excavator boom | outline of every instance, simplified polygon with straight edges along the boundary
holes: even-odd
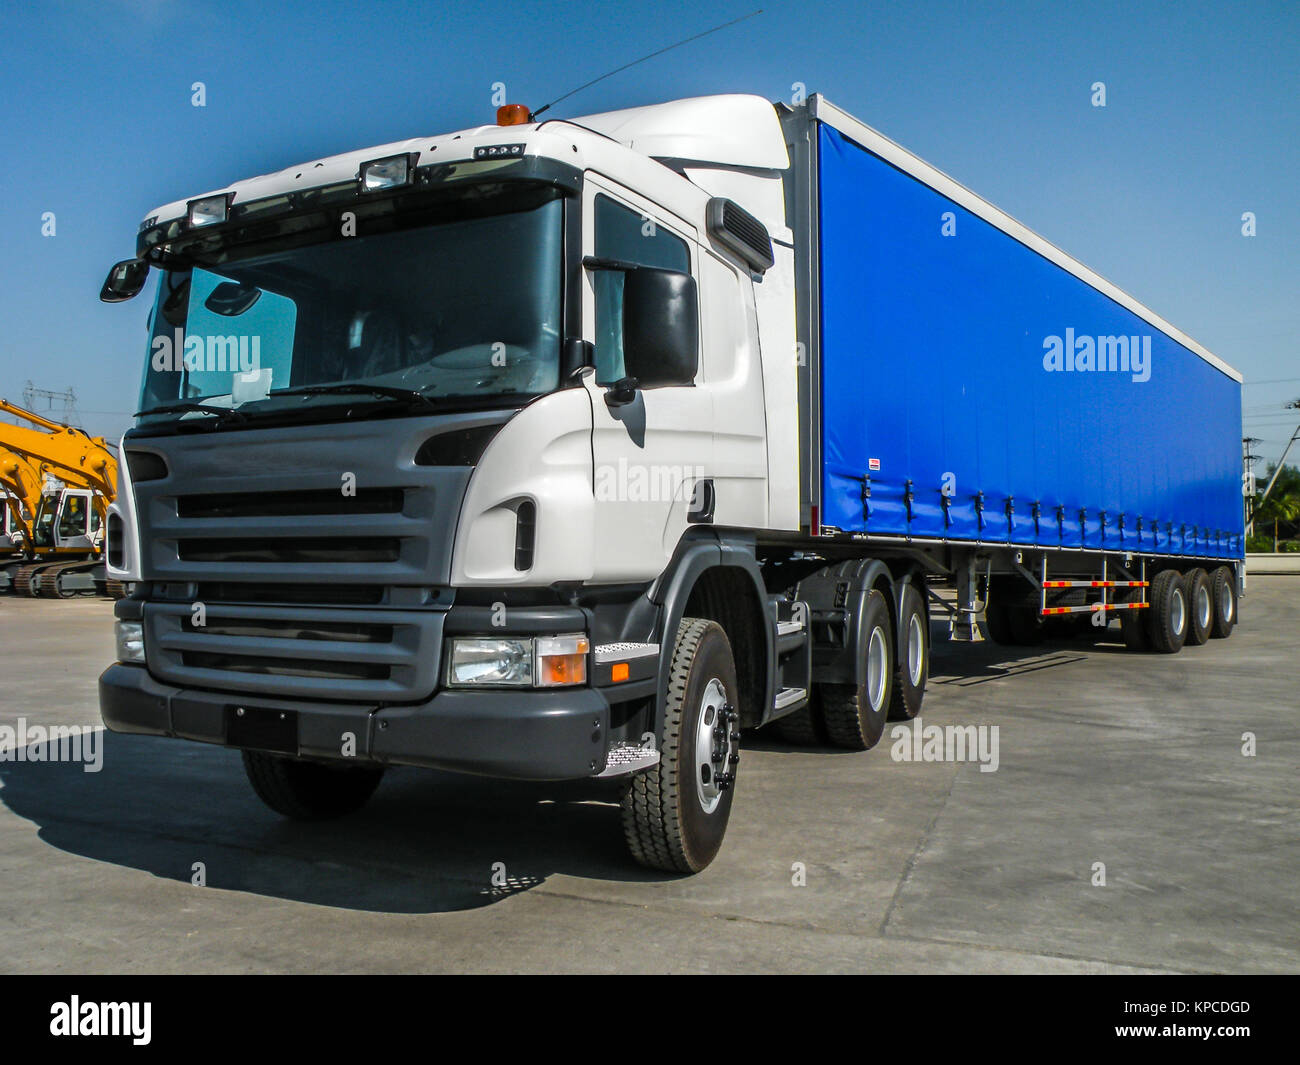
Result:
[[[24,457],[65,482],[99,491],[109,503],[116,496],[117,462],[103,437],[93,437],[79,429],[52,421],[0,398],[0,412],[10,413],[40,428],[0,423],[0,447]]]

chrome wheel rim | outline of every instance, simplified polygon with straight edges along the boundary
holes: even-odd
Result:
[[[713,677],[706,686],[701,701],[695,737],[693,763],[700,806],[706,814],[711,814],[721,802],[724,794],[734,782],[734,768],[739,759],[738,749],[739,733],[737,727],[738,715],[727,699],[727,692],[719,679]]]
[[[1181,589],[1175,589],[1172,599],[1170,616],[1172,632],[1175,636],[1183,632],[1186,621],[1186,605]]]
[[[869,639],[867,659],[867,688],[871,709],[878,712],[881,708],[887,681],[888,658],[887,639],[881,627],[873,628]]]
[[[1197,589],[1197,616],[1201,629],[1208,628],[1212,620],[1212,605],[1208,588],[1203,582]]]
[[[921,682],[923,670],[924,644],[924,636],[920,616],[914,613],[909,620],[907,645],[908,661],[908,676],[913,687],[918,687]]]

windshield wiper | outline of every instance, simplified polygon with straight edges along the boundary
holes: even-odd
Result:
[[[248,420],[246,415],[236,409],[194,402],[158,406],[136,412],[134,416],[138,418],[157,414],[199,412],[212,414],[217,416],[219,422],[232,421],[244,421]]]
[[[354,394],[363,395],[371,395],[420,403],[432,409],[438,408],[436,402],[422,391],[385,386],[356,383],[339,383],[335,384],[307,386],[275,390],[270,393],[271,397],[302,395]]]

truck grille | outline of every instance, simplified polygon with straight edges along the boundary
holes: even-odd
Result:
[[[149,670],[161,680],[183,687],[354,702],[411,702],[426,698],[436,689],[446,600],[439,592],[450,584],[450,558],[459,511],[472,470],[469,466],[423,466],[414,459],[432,436],[489,419],[498,427],[505,413],[337,423],[150,437],[149,446],[164,456],[166,475],[134,484],[141,548],[141,577],[156,589],[144,612]],[[192,607],[203,603],[205,624],[194,625]]]
[[[201,617],[190,603],[178,602],[148,602],[144,609],[149,670],[160,679],[183,686],[346,701],[403,701],[426,697],[436,688],[444,611],[270,606],[204,603]]]

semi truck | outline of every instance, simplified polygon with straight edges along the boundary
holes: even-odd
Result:
[[[1159,316],[966,188],[816,94],[797,106],[729,94],[546,121],[519,104],[500,108],[496,123],[316,160],[158,207],[139,226],[135,255],[111,268],[100,298],[128,300],[157,274],[139,416],[122,441],[121,486],[108,518],[107,568],[132,591],[115,606],[118,659],[100,678],[101,713],[109,729],[236,747],[256,794],[288,818],[327,818],[359,810],[390,766],[414,766],[507,779],[605,782],[634,860],[665,872],[696,873],[715,859],[735,800],[747,730],[770,729],[787,741],[865,750],[923,706],[932,628],[954,640],[1022,645],[1114,623],[1133,652],[1170,653],[1232,634],[1244,581],[1240,374]]]

